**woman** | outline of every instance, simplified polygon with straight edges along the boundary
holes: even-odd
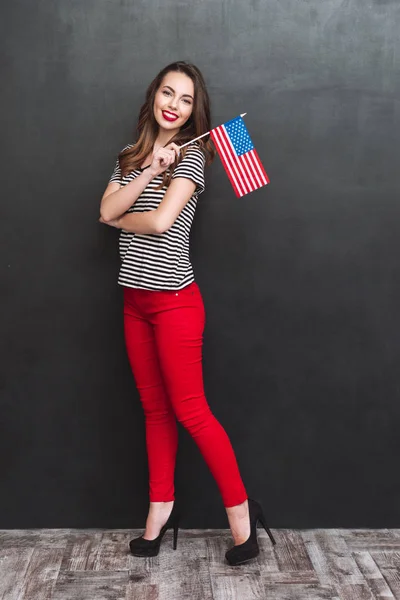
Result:
[[[211,130],[209,99],[202,74],[194,65],[178,61],[165,67],[150,84],[139,116],[136,143],[125,146],[119,154],[112,176],[101,200],[100,222],[121,229],[119,244],[121,263],[118,283],[123,286],[125,339],[128,356],[145,415],[146,442],[149,470],[149,490],[150,506],[144,534],[130,542],[131,553],[137,556],[153,556],[158,554],[161,539],[167,529],[174,528],[174,550],[177,543],[179,516],[174,500],[174,473],[178,439],[176,419],[187,429],[197,444],[220,490],[235,544],[225,555],[231,565],[247,561],[259,553],[256,532],[257,520],[261,522],[274,543],[259,504],[247,496],[231,443],[224,429],[212,413],[204,394],[202,374],[202,347],[205,313],[200,289],[195,281],[189,254],[189,235],[198,197],[204,190],[204,166],[212,162],[215,152],[208,136],[179,150],[180,146]]]

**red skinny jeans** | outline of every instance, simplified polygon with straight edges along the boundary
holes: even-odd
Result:
[[[205,313],[202,296],[196,281],[179,290],[154,291],[123,287],[124,309],[124,328],[127,353],[144,412],[145,420],[146,444],[149,472],[149,502],[167,502],[175,499],[174,476],[178,441],[177,420],[186,428],[198,446],[218,486],[225,507],[235,506],[247,500],[247,494],[239,472],[237,461],[227,433],[211,411],[204,394],[202,366],[202,350]]]

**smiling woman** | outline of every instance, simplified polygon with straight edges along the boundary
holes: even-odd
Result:
[[[181,116],[186,121],[189,117],[192,111],[194,90],[191,94],[183,93],[179,97],[179,91],[175,91],[173,87],[169,83],[180,86],[181,83],[183,90],[185,86],[191,89],[194,87],[192,81],[188,77],[182,78],[177,76],[180,74],[171,72],[165,76],[163,85],[160,91],[156,95],[154,108],[160,110],[162,116],[166,121],[173,122],[178,126]],[[162,109],[167,98],[168,102],[167,106],[176,106],[173,112],[167,108]],[[159,98],[159,96],[163,96],[165,98]]]
[[[149,86],[139,117],[137,129],[138,139],[122,148],[102,199],[100,209],[102,222],[121,229],[119,244],[121,263],[118,282],[123,287],[125,340],[128,356],[145,415],[147,453],[148,457],[150,509],[144,534],[130,542],[131,553],[137,556],[153,556],[157,554],[162,536],[169,527],[174,527],[174,548],[178,529],[179,514],[174,503],[174,476],[178,437],[176,419],[186,428],[197,444],[220,490],[234,539],[240,548],[233,547],[226,556],[231,565],[248,560],[259,553],[253,530],[258,518],[263,519],[261,507],[247,496],[232,446],[226,432],[211,411],[204,393],[202,369],[202,348],[205,314],[201,292],[195,280],[189,252],[189,236],[199,196],[205,189],[204,168],[214,159],[215,151],[208,137],[189,144],[181,153],[178,147],[211,130],[209,99],[203,77],[195,65],[179,62],[170,65],[161,71]]]
[[[156,93],[154,103],[154,115],[161,129],[165,127],[167,133],[178,133],[179,129],[187,122],[192,112],[193,106],[194,86],[193,82],[189,77],[182,73],[174,72],[170,72],[165,75],[162,85]],[[174,130],[170,130],[165,122],[174,124]]]

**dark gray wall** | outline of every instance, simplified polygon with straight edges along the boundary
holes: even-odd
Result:
[[[400,395],[400,322],[399,311],[400,193],[398,156],[400,125],[400,11],[398,1],[333,0],[173,1],[46,0],[41,3],[11,0],[1,3],[2,84],[1,337],[0,527],[143,527],[148,504],[143,414],[126,357],[123,339],[121,289],[117,285],[117,231],[97,223],[99,203],[120,148],[130,141],[147,84],[163,66],[176,59],[192,60],[204,73],[212,100],[214,126],[247,110],[246,123],[272,184],[238,200],[218,159],[207,172],[207,190],[201,197],[192,233],[193,264],[206,306],[204,373],[208,401],[231,437],[248,492],[263,503],[270,527],[400,527],[399,437]],[[228,527],[218,489],[191,437],[181,427],[176,479],[177,496],[188,509],[183,527]]]

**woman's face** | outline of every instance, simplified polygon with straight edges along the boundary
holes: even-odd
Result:
[[[183,73],[177,72],[169,72],[164,77],[156,93],[153,108],[155,118],[159,126],[170,133],[174,134],[186,123],[193,111],[194,93],[194,85],[192,79]]]

